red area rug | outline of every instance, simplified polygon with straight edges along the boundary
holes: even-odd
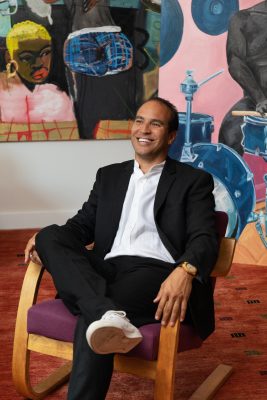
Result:
[[[267,273],[267,267],[248,265],[234,264],[228,277],[218,279],[215,292],[216,308],[216,330],[200,349],[179,354],[177,364],[175,400],[186,400],[219,363],[231,364],[234,368],[234,372],[231,377],[215,396],[215,400],[267,400],[267,295],[266,291]],[[23,398],[16,393],[12,383],[11,367],[13,336],[19,293],[26,267],[23,261],[23,251],[26,242],[33,231],[0,231],[0,286],[1,290],[0,305],[1,314],[0,333],[1,344],[0,359],[0,400],[18,400]],[[153,400],[152,392],[153,386],[151,381],[134,377],[129,375],[114,373],[107,400]],[[34,355],[31,369],[34,381],[38,376],[45,376],[55,365],[61,363],[50,357]],[[41,298],[46,298],[54,292],[50,277],[46,274],[42,289]],[[66,385],[46,398],[50,400],[62,400],[66,398],[67,387]]]

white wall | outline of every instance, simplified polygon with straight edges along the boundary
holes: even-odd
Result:
[[[101,166],[133,158],[133,153],[130,141],[126,140],[115,140],[111,141],[41,142],[0,143],[0,229],[34,228],[45,226],[52,223],[63,223],[76,212],[87,198],[94,181],[96,171]]]

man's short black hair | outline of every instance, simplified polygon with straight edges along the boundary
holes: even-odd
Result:
[[[163,98],[159,97],[154,97],[144,102],[146,103],[150,101],[155,101],[166,106],[169,110],[171,114],[171,116],[169,122],[169,132],[176,131],[178,130],[179,126],[178,110],[177,109],[171,102]]]

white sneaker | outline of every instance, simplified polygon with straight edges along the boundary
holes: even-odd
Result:
[[[133,325],[130,322],[126,317],[126,313],[123,311],[110,310],[105,313],[100,320],[95,321],[90,324],[86,332],[86,337],[89,345],[94,352],[99,354],[120,353],[127,353],[142,340],[142,336],[139,330]]]

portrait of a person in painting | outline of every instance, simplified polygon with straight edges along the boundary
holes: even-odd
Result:
[[[71,121],[71,131],[63,137],[79,139],[102,139],[129,138],[132,121],[139,106],[145,101],[156,95],[158,89],[160,1],[139,2],[135,0],[126,2],[103,0],[24,0],[19,4],[16,12],[9,21],[10,27],[4,33],[4,39],[0,44],[0,87],[1,93],[0,110],[0,122],[12,122],[23,123],[49,121]],[[22,62],[12,44],[16,39],[21,50],[26,51],[26,59]],[[38,50],[40,58],[37,54],[36,46],[45,39],[49,48],[41,54],[43,42]],[[32,65],[36,68],[35,57],[42,59],[39,71],[32,71]],[[5,137],[9,137],[10,131],[8,127],[3,126]],[[35,140],[47,140],[43,134]],[[33,140],[30,131],[26,140]],[[53,102],[60,96],[56,106]],[[60,132],[56,139],[63,138]],[[19,112],[15,113],[14,108],[19,108]]]
[[[51,37],[47,30],[42,26],[31,21],[24,21],[13,26],[8,33],[6,39],[6,43],[10,59],[6,67],[6,71],[0,73],[0,118],[2,122],[13,122],[24,123],[48,121],[71,121],[75,120],[72,103],[70,98],[54,84],[50,83],[46,83],[51,67]]]
[[[132,120],[138,107],[143,100],[143,73],[144,59],[148,56],[140,50],[149,38],[149,34],[145,31],[145,6],[141,4],[130,8],[125,7],[113,7],[108,0],[65,0],[65,5],[69,14],[69,19],[71,26],[71,31],[64,45],[64,58],[70,94],[74,102],[75,112],[80,138],[97,138],[98,125],[102,121],[127,121]],[[42,0],[50,4],[57,2],[52,0]],[[138,56],[142,60],[139,64]]]
[[[102,120],[125,120],[132,119],[135,108],[134,94],[135,90],[135,77],[132,69],[133,55],[133,50],[131,42],[125,34],[121,32],[121,27],[116,24],[112,16],[107,0],[74,1],[66,0],[65,3],[72,18],[72,32],[65,43],[64,56],[69,84],[75,105],[75,113],[81,138],[92,138],[97,128],[97,124]]]
[[[241,10],[234,14],[230,22],[227,41],[227,59],[229,67],[229,71],[234,80],[240,85],[243,90],[244,95],[229,111],[224,118],[219,134],[219,142],[223,143],[235,149],[241,156],[244,152],[242,144],[243,135],[240,127],[243,121],[243,117],[235,117],[231,116],[232,110],[240,111],[256,111],[263,115],[267,110],[267,49],[266,45],[267,41],[267,1],[263,1],[255,5],[250,8]]]

